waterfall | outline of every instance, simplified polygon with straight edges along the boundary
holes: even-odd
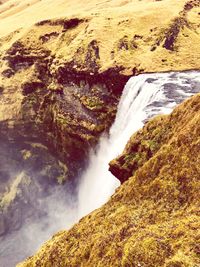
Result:
[[[120,184],[118,180],[108,171],[108,163],[122,152],[128,140],[132,134],[144,125],[144,123],[156,114],[167,114],[179,103],[193,94],[200,92],[200,72],[193,72],[189,72],[144,74],[130,78],[125,87],[122,94],[115,120],[111,128],[108,136],[102,135],[98,148],[91,152],[89,166],[81,178],[78,190],[78,206],[77,208],[76,197],[70,195],[70,190],[65,187],[52,188],[52,192],[47,196],[41,199],[41,207],[46,213],[45,217],[38,217],[38,219],[28,218],[21,229],[12,232],[4,238],[0,236],[0,266],[15,266],[17,262],[24,260],[24,258],[34,253],[40,246],[44,242],[52,236],[57,231],[64,229],[68,229],[82,217],[106,202]]]
[[[79,200],[78,217],[80,218],[99,207],[106,202],[120,184],[120,183],[108,170],[108,163],[122,152],[127,142],[132,134],[139,129],[143,127],[145,121],[157,114],[169,114],[175,106],[190,96],[200,91],[200,77],[199,72],[193,71],[189,72],[174,72],[164,73],[144,74],[130,78],[125,87],[119,103],[116,118],[110,130],[109,137],[103,136],[100,141],[99,146],[96,152],[91,152],[89,166],[83,175],[80,182],[78,196]]]

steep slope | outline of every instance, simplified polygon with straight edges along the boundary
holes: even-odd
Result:
[[[160,149],[166,144],[166,148],[171,141],[172,137],[176,137],[178,140],[185,137],[186,139],[179,142],[183,142],[186,147],[190,142],[184,131],[185,131],[185,127],[191,119],[191,111],[190,106],[188,110],[185,109],[185,113],[180,115],[179,109],[173,113],[170,117],[160,116],[157,117],[146,125],[143,129],[132,136],[130,140],[127,144],[122,154],[117,158],[110,162],[110,166],[109,170],[123,183],[125,181],[131,176],[135,174],[137,170],[141,167],[148,161],[157,153],[159,153]],[[199,139],[200,131],[197,125],[195,130],[194,135],[196,134],[196,138]],[[171,161],[175,158],[176,154],[179,154],[179,150],[177,149],[172,151],[174,155]],[[196,104],[194,103],[195,107],[198,112],[198,97],[196,97]],[[158,157],[158,166],[155,167],[159,169],[161,163]],[[198,165],[198,161],[193,164]],[[197,153],[199,147],[197,145]],[[188,163],[192,166],[192,162]],[[181,137],[177,136],[177,132],[179,136]],[[179,146],[182,144],[180,143]]]
[[[198,215],[200,195],[199,196],[200,166],[200,95],[199,93],[176,108],[171,115],[157,117],[147,123],[142,130],[133,135],[123,154],[123,158],[127,159],[130,172],[134,171],[134,176],[130,177],[117,191],[105,205],[84,218],[70,230],[61,232],[57,234],[41,248],[37,254],[18,266],[19,267],[46,266],[131,266],[157,267],[199,266],[199,235],[198,231],[200,224]],[[130,161],[131,157],[142,161],[136,169],[134,160]],[[119,165],[124,165],[119,159],[117,161]]]
[[[181,1],[165,0],[160,1],[148,0],[111,1],[49,0],[10,0],[0,5],[0,136],[2,144],[0,150],[1,154],[0,191],[0,234],[4,235],[11,229],[19,228],[19,221],[23,221],[27,215],[24,210],[30,215],[36,213],[32,206],[37,206],[37,200],[53,186],[69,181],[75,184],[80,174],[86,166],[89,149],[97,144],[99,137],[103,131],[107,131],[115,117],[117,104],[121,93],[126,82],[130,76],[143,72],[195,69],[200,68],[199,37],[199,20],[200,4],[198,0],[186,1]],[[11,216],[15,218],[13,225],[9,224]]]

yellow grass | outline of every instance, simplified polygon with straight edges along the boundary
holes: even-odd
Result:
[[[3,42],[3,50],[17,40],[21,38],[27,41],[26,36],[31,30],[31,46],[38,42],[38,36],[46,31],[57,31],[58,26],[32,27],[33,24],[42,20],[56,18],[63,18],[68,19],[75,17],[87,20],[77,28],[71,30],[62,35],[60,31],[58,37],[53,40],[53,46],[49,43],[45,45],[59,58],[62,58],[62,63],[71,62],[74,57],[82,68],[87,68],[85,57],[88,45],[92,40],[96,40],[99,47],[100,58],[99,61],[100,71],[104,71],[110,67],[121,66],[125,68],[123,72],[128,75],[134,73],[133,69],[136,68],[138,72],[149,72],[173,70],[194,69],[198,69],[200,65],[199,9],[197,0],[192,9],[184,13],[184,6],[188,1],[184,0],[180,1],[168,0],[157,1],[149,0],[145,0],[141,1],[137,0],[120,0],[102,1],[92,0],[88,1],[70,0],[59,0],[55,1],[49,0],[15,0],[11,0],[0,6],[0,36],[5,36],[18,29],[9,42]],[[169,50],[163,47],[164,37],[163,37],[177,18],[181,18],[184,17],[187,22],[180,30],[175,42],[176,44],[174,51]],[[123,45],[120,49],[120,42],[123,43],[124,39],[127,44],[127,49]],[[77,52],[78,48],[83,48],[83,52]],[[69,46],[64,45],[70,40]],[[160,45],[154,45],[160,40]],[[155,50],[151,49],[156,46]]]
[[[38,253],[17,267],[32,267],[83,266],[87,267],[100,266],[118,266],[127,267],[131,266],[154,267],[198,267],[200,263],[199,252],[199,231],[200,223],[198,215],[200,203],[200,119],[200,93],[182,104],[170,115],[153,119],[140,131],[132,137],[124,153],[130,155],[131,147],[137,142],[140,150],[143,140],[157,140],[158,146],[150,158],[143,162],[132,177],[122,185],[105,205],[84,218],[70,230],[58,233],[49,241],[45,243]]]

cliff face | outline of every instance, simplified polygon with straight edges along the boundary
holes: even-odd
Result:
[[[1,151],[0,176],[1,181],[0,190],[0,235],[4,235],[11,229],[18,229],[26,217],[34,215],[38,205],[37,200],[46,193],[56,184],[61,184],[67,181],[71,181],[75,184],[77,179],[87,162],[87,155],[90,148],[96,144],[101,133],[108,129],[114,118],[118,101],[119,93],[127,79],[122,76],[118,78],[118,91],[114,92],[111,79],[107,79],[112,71],[105,74],[93,77],[87,72],[78,75],[65,65],[54,62],[56,50],[61,44],[65,45],[65,40],[59,39],[52,43],[52,39],[64,33],[69,28],[75,28],[84,21],[78,19],[50,21],[40,23],[29,30],[18,39],[19,30],[1,39],[0,55],[1,59],[0,70],[0,125]],[[54,66],[58,67],[57,73],[53,72]],[[87,65],[93,60],[88,56]],[[104,80],[109,82],[105,85]],[[12,216],[16,219],[11,220]]]
[[[137,171],[153,158],[155,154],[159,152],[164,147],[169,148],[169,142],[170,144],[175,136],[178,142],[180,147],[182,141],[186,147],[190,143],[189,139],[185,136],[186,126],[191,120],[191,114],[193,111],[190,106],[189,108],[183,111],[178,109],[173,112],[171,116],[158,116],[153,120],[146,124],[142,130],[135,133],[127,144],[122,154],[117,158],[111,161],[109,170],[123,183],[131,176],[137,173]],[[172,151],[174,155],[170,161],[172,162],[176,158],[176,154],[180,151],[177,149]],[[160,172],[161,159],[158,158],[157,160],[158,166],[156,166],[158,172]],[[199,112],[198,107],[198,97],[196,97],[196,102],[194,102],[195,108]],[[198,126],[193,135],[197,134],[196,138],[199,138],[199,134],[200,134]],[[177,136],[177,132],[181,136],[179,137]],[[187,172],[187,167],[184,171]],[[183,138],[181,141],[178,141],[180,139]],[[196,148],[199,149],[198,145]],[[191,162],[189,164],[193,165]],[[188,134],[189,137],[189,131]]]
[[[64,75],[60,69],[60,77],[57,73],[57,80],[56,81],[50,70],[53,57],[50,55],[51,51],[41,46],[35,48],[27,41],[31,32],[23,38],[13,43],[7,50],[3,50],[1,57],[0,96],[0,134],[3,145],[1,148],[1,180],[5,182],[1,184],[1,205],[3,217],[1,216],[2,221],[5,216],[6,222],[11,221],[7,217],[9,205],[5,209],[3,201],[10,192],[16,176],[20,173],[25,171],[31,182],[31,187],[27,182],[28,191],[35,192],[34,199],[38,197],[37,188],[43,191],[57,183],[63,183],[67,180],[75,180],[83,169],[87,161],[87,156],[89,148],[97,143],[98,138],[103,131],[108,129],[115,116],[115,112],[118,99],[118,93],[114,94],[103,82],[89,82],[85,76],[76,80],[76,84],[73,82],[75,74]],[[30,199],[29,193],[25,193],[22,189],[22,193],[12,199],[12,203],[19,198]],[[17,212],[17,209],[13,208],[13,213]],[[0,232],[5,233],[1,228]]]
[[[117,191],[105,205],[84,218],[70,230],[61,232],[57,234],[41,248],[37,254],[18,266],[22,267],[43,266],[95,266],[98,262],[98,266],[143,266],[147,267],[158,266],[172,267],[179,266],[189,266],[193,267],[199,265],[199,236],[196,231],[199,227],[198,213],[200,194],[199,196],[200,160],[200,93],[177,107],[171,115],[157,117],[146,124],[143,129],[132,136],[123,154],[116,161],[120,170],[120,178],[131,176]],[[141,161],[137,165],[135,162],[136,158]],[[122,163],[122,158],[128,160]],[[128,163],[125,170],[124,163]]]
[[[120,1],[122,0],[102,2],[91,0],[86,3],[82,1],[52,1],[48,0],[36,1],[8,0],[0,6],[0,135],[2,144],[1,153],[1,171],[0,206],[1,210],[0,225],[0,234],[5,234],[11,217],[15,214],[23,220],[21,206],[30,211],[33,201],[40,190],[45,191],[57,183],[63,183],[67,180],[75,180],[83,169],[87,162],[88,149],[96,144],[101,133],[109,128],[115,116],[117,103],[121,92],[130,75],[135,75],[142,72],[148,72],[174,70],[198,69],[200,60],[199,47],[199,1],[178,1],[175,6],[173,0],[154,1],[148,0]],[[35,192],[34,199],[30,199],[30,192]]]

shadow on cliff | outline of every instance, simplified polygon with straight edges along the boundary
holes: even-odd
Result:
[[[0,140],[0,257],[2,266],[14,266],[15,264],[33,253],[38,247],[41,244],[57,231],[61,229],[65,229],[71,226],[75,219],[76,215],[76,208],[75,185],[73,181],[65,181],[67,174],[67,170],[64,164],[55,157],[48,149],[45,145],[31,138],[21,140],[9,138],[1,133]]]

